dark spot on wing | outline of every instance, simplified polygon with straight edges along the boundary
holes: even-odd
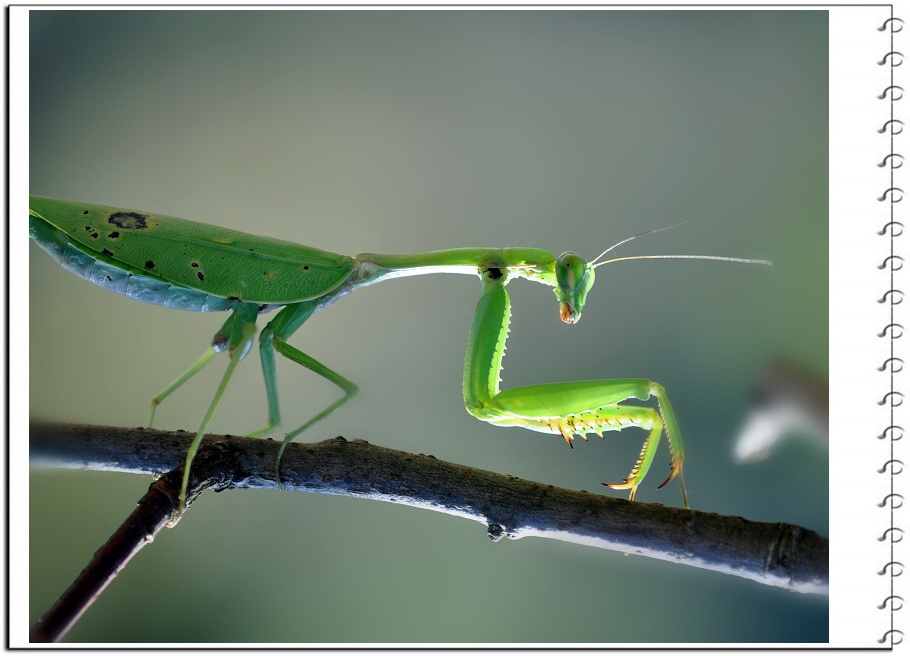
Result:
[[[82,214],[85,215],[89,214],[89,210],[83,210]]]
[[[102,254],[109,257],[113,257],[113,252],[105,248],[101,250]]]
[[[196,276],[200,281],[204,281],[204,274],[200,271],[201,272],[197,272]]]
[[[115,231],[113,231],[107,236],[112,239],[116,239],[120,236],[119,232]]]
[[[113,214],[108,218],[108,222],[120,228],[124,229],[143,230],[147,229],[147,216],[136,212],[118,212]]]
[[[191,267],[196,268],[197,268],[200,266],[199,263],[194,261],[195,262],[191,262]]]
[[[147,270],[152,270],[155,266],[155,262],[152,260],[147,260],[144,265]]]
[[[309,270],[309,266],[308,265],[304,265],[303,268],[304,271],[308,271]]]

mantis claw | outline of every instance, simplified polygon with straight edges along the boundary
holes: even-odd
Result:
[[[612,489],[630,489],[629,501],[634,501],[635,494],[638,486],[638,484],[630,484],[627,478],[623,483],[617,484],[603,483],[601,484]]]
[[[665,481],[659,485],[657,489],[663,488],[665,486],[675,478],[680,471],[678,467],[671,465],[671,471],[669,475]]]

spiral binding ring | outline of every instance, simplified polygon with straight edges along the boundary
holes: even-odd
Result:
[[[895,425],[891,425],[886,428],[882,433],[878,435],[878,439],[890,439],[893,441],[898,441],[902,439],[903,435],[903,427]]]
[[[882,332],[878,333],[878,337],[883,337],[889,336],[891,340],[900,338],[903,334],[903,325],[896,323],[891,323],[886,325]],[[889,333],[895,333],[892,335]]]
[[[901,188],[891,187],[886,189],[881,196],[877,198],[878,201],[885,202],[897,203],[902,201],[904,193]]]
[[[904,260],[901,256],[895,255],[888,255],[877,268],[881,270],[889,267],[889,262],[890,262],[890,271],[900,271],[903,267]]]
[[[890,629],[883,634],[882,638],[878,639],[879,643],[883,644],[890,641],[890,645],[897,645],[903,643],[903,632],[897,629]]]
[[[902,563],[898,561],[889,561],[882,569],[876,573],[881,576],[889,575],[893,578],[900,577],[903,573],[904,567]],[[888,570],[895,570],[892,572]]]
[[[883,168],[889,165],[889,159],[890,161],[890,166],[892,170],[898,169],[903,166],[903,156],[895,153],[889,153],[876,165],[880,168]]]
[[[881,100],[888,100],[892,102],[898,101],[902,99],[904,90],[900,85],[889,85],[876,97]]]
[[[878,507],[883,508],[889,505],[892,510],[900,508],[903,506],[904,499],[903,495],[896,493],[890,493],[884,497],[882,501],[877,504]]]
[[[898,305],[902,302],[903,296],[903,291],[893,289],[886,291],[881,298],[876,301],[881,304],[888,302],[890,296],[890,301],[891,305]]]
[[[897,67],[902,65],[904,56],[901,52],[895,51],[891,51],[884,56],[883,59],[876,63],[881,66],[886,66]]]
[[[893,611],[900,610],[903,606],[903,598],[898,595],[890,595],[877,607],[881,610],[885,610],[886,608]]]
[[[886,19],[880,27],[876,28],[878,32],[879,31],[885,31],[889,29],[889,23],[893,25],[890,28],[891,33],[893,34],[901,32],[903,28],[903,21],[901,18],[891,17]],[[897,29],[894,29],[896,25]]]
[[[896,459],[887,460],[882,467],[876,471],[880,474],[898,475],[902,473],[904,465],[903,461]]]
[[[889,119],[877,130],[881,135],[890,129],[891,135],[897,135],[902,133],[904,124],[901,120],[897,119]]]
[[[899,528],[895,527],[887,528],[883,533],[877,540],[881,542],[888,541],[889,539],[892,544],[900,543],[903,539],[903,530]]]
[[[900,373],[903,369],[904,361],[898,357],[888,357],[877,369],[878,371],[883,372],[888,370],[892,373]]]
[[[899,222],[892,220],[885,224],[881,230],[876,233],[880,236],[884,236],[888,230],[889,226],[891,227],[891,237],[898,237],[902,235],[903,231],[903,224]]]
[[[903,404],[903,394],[898,391],[889,391],[876,403],[879,405],[884,406],[890,404],[890,408],[899,407]]]
[[[876,165],[880,168],[883,168],[889,165],[889,159],[890,161],[890,166],[892,170],[901,168],[903,165],[903,156],[895,153],[889,153]]]

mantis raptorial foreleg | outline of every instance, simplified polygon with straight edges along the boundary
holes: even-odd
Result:
[[[533,385],[499,391],[499,378],[510,316],[510,303],[505,287],[509,280],[508,273],[500,269],[481,269],[483,292],[476,309],[466,354],[463,389],[466,408],[474,416],[495,425],[518,426],[537,431],[560,434],[570,446],[576,434],[587,440],[586,433],[602,433],[636,426],[649,431],[639,458],[626,480],[619,484],[604,484],[611,488],[630,489],[630,501],[653,461],[661,434],[666,430],[671,456],[671,472],[660,488],[682,472],[684,453],[677,421],[663,387],[647,379],[595,380]],[[619,405],[631,399],[647,400],[653,396],[657,398],[659,408]],[[684,484],[680,477],[684,505],[688,507]]]

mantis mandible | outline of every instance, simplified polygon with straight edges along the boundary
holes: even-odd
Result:
[[[363,253],[350,257],[283,241],[148,212],[30,196],[30,236],[63,267],[97,285],[138,300],[170,308],[202,312],[231,311],[207,350],[186,370],[152,399],[146,427],[152,424],[156,407],[220,352],[228,351],[228,365],[186,456],[178,516],[184,511],[191,464],[235,369],[253,347],[258,315],[279,309],[258,336],[268,407],[268,425],[248,435],[262,437],[280,426],[275,365],[275,352],[335,384],[344,394],[284,437],[275,466],[276,483],[281,487],[280,468],[282,453],[294,438],[345,404],[358,392],[356,384],[286,342],[312,314],[354,290],[392,278],[435,273],[458,273],[478,276],[483,286],[468,339],[463,378],[463,399],[469,414],[497,426],[514,426],[561,435],[571,448],[574,438],[637,427],[649,432],[637,461],[625,481],[604,486],[628,490],[630,501],[650,468],[662,434],[666,433],[670,455],[670,474],[660,487],[679,477],[684,507],[689,507],[682,475],[684,452],[679,426],[663,386],[645,378],[546,383],[500,390],[499,379],[510,317],[510,302],[505,285],[519,277],[553,287],[563,323],[578,323],[595,278],[595,268],[617,261],[652,258],[697,259],[769,264],[762,260],[700,255],[648,255],[599,260],[609,251],[635,237],[622,240],[589,262],[569,251],[557,256],[537,248],[464,248],[408,254]],[[658,407],[625,404],[631,400],[646,401],[655,396]]]

